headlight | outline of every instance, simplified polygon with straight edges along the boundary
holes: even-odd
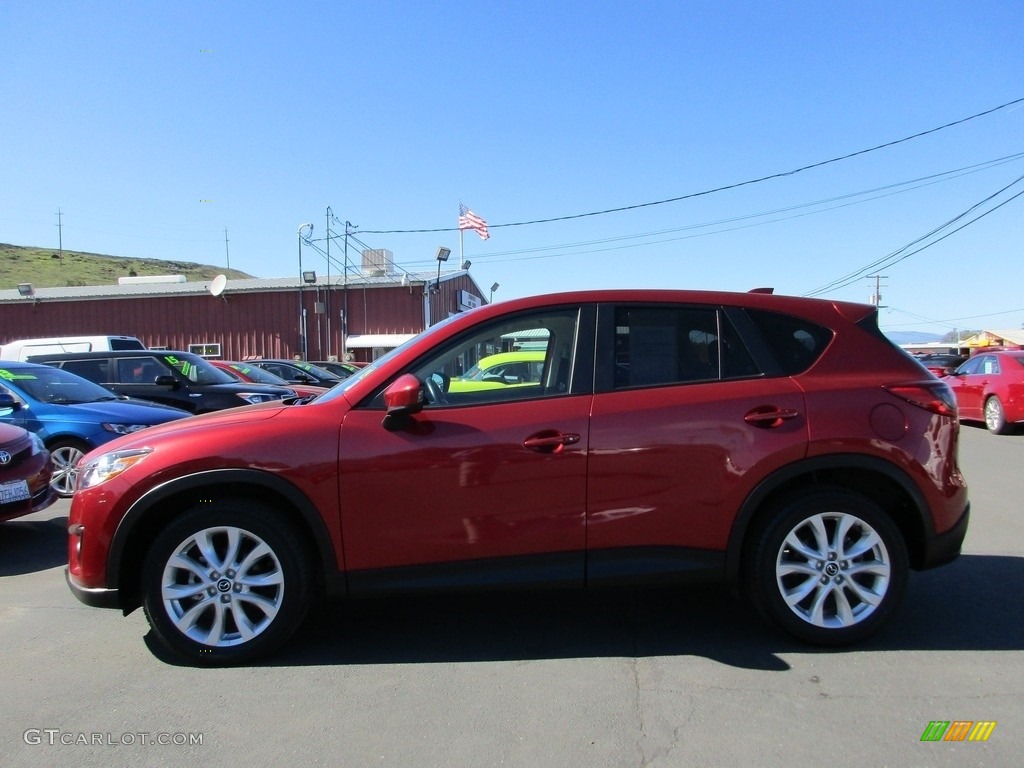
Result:
[[[103,454],[97,458],[90,461],[80,469],[77,488],[84,489],[96,486],[119,475],[141,461],[152,452],[153,448],[143,448],[113,451]]]
[[[47,450],[43,441],[36,433],[30,433],[32,444],[32,448],[31,455],[37,455]]]
[[[151,425],[141,424],[102,423],[102,428],[107,431],[120,435],[130,434],[146,428]]]
[[[263,393],[238,393],[238,396],[249,404],[254,404],[273,401],[281,398],[274,395]]]

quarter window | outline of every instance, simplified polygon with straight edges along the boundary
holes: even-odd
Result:
[[[748,315],[759,329],[766,344],[777,360],[786,375],[795,375],[807,370],[821,355],[833,336],[832,331],[807,320],[773,312],[760,310],[747,310]]]

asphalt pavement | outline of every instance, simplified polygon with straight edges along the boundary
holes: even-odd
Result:
[[[202,670],[179,665],[153,644],[143,615],[88,608],[74,600],[63,579],[67,501],[34,515],[0,525],[0,766],[261,766],[520,766],[527,768],[622,766],[1017,766],[1024,751],[1024,481],[1024,435],[994,437],[978,427],[964,426],[961,459],[971,490],[972,520],[963,555],[950,566],[912,575],[907,597],[897,616],[879,636],[860,646],[836,651],[813,650],[775,632],[725,589],[708,587],[391,599],[320,605],[285,650],[260,666]],[[923,736],[958,728],[967,723],[987,740],[922,740]]]

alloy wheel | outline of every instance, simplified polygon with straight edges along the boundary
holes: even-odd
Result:
[[[242,644],[256,638],[271,625],[281,608],[285,593],[285,577],[280,560],[274,551],[263,539],[251,532],[235,526],[219,526],[200,530],[190,535],[175,548],[164,565],[161,586],[162,605],[167,615],[181,634],[202,645],[220,648]]]
[[[77,484],[78,472],[77,465],[80,459],[85,455],[84,451],[74,445],[64,445],[54,448],[51,452],[51,461],[53,465],[53,473],[51,479],[51,485],[60,497],[67,498],[73,495]]]
[[[778,589],[785,603],[794,614],[811,625],[824,629],[841,629],[860,623],[872,614],[886,596],[891,577],[891,562],[888,550],[880,535],[867,523],[854,515],[838,512],[829,512],[810,516],[794,526],[786,536],[776,558],[775,576]]]

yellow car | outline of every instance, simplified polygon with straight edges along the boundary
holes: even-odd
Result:
[[[507,386],[536,386],[540,384],[546,354],[544,350],[522,350],[494,354],[482,358],[462,376],[451,380],[448,392],[459,393],[503,388]]]

